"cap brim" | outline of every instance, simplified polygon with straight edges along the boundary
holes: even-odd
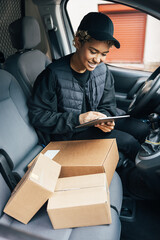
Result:
[[[93,38],[96,40],[102,41],[106,41],[109,40],[114,41],[114,44],[116,48],[120,48],[120,44],[119,41],[114,38],[111,34],[107,33],[107,34],[104,32],[98,32],[92,31],[88,31],[88,34]]]

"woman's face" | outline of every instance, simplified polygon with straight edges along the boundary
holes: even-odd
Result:
[[[86,42],[82,45],[79,41],[77,45],[77,49],[76,56],[77,54],[77,59],[76,63],[78,68],[85,71],[85,70],[92,71],[97,67],[97,65],[106,60],[106,56],[109,51],[109,47],[107,43],[102,41],[98,41],[93,39],[90,42]]]

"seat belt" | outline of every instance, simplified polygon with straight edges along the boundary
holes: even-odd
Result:
[[[52,54],[53,61],[55,59],[57,59],[64,55],[63,49],[61,48],[60,47],[58,40],[56,30],[57,32],[57,28],[53,23],[53,19],[51,15],[52,14],[48,14],[44,16],[44,20],[50,42],[50,46]]]
[[[58,42],[57,35],[56,37],[56,32],[53,28],[53,30],[48,30],[48,33],[50,41],[50,45],[53,58],[54,59],[52,60],[57,59],[61,57],[63,53],[62,54],[62,49],[60,49]]]
[[[7,153],[2,149],[0,149],[0,172],[2,175],[6,183],[12,192],[13,190],[17,184],[17,182],[11,168],[11,164],[9,163],[10,159],[9,160],[5,157],[7,156],[9,157]]]

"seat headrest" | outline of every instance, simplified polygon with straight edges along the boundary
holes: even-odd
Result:
[[[24,17],[19,19],[15,21],[9,25],[9,31],[13,48],[15,48],[18,50],[27,49],[31,49],[35,47],[40,43],[41,39],[40,33],[40,29],[39,25],[37,21],[34,17],[26,16]]]

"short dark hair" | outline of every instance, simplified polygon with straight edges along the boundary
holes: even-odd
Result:
[[[78,37],[79,41],[82,45],[86,42],[88,42],[94,39],[89,35],[87,31],[82,30],[78,30],[75,34],[75,37]],[[114,45],[114,41],[112,40],[105,40],[102,42],[106,42],[109,46],[110,47]],[[73,43],[75,46],[74,42],[73,40]]]

